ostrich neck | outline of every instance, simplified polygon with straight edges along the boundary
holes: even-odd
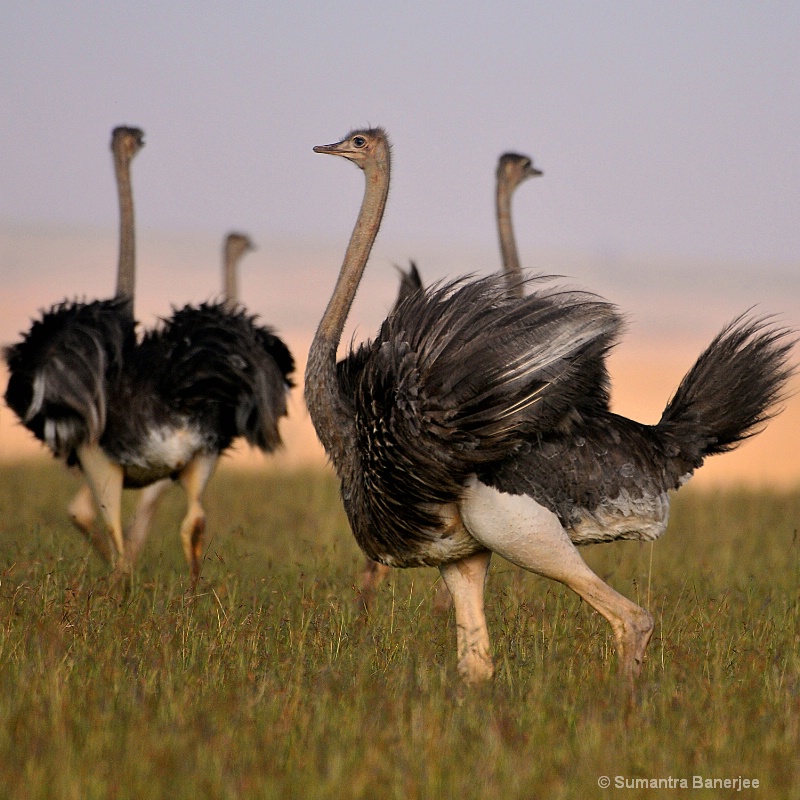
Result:
[[[238,302],[237,269],[237,258],[233,254],[226,250],[225,257],[223,281],[224,289],[224,305],[227,310],[232,310]]]
[[[509,284],[513,287],[515,295],[523,297],[522,273],[514,236],[511,215],[511,199],[513,191],[506,180],[498,180],[496,197],[497,219],[499,238],[503,265]]]
[[[333,293],[322,318],[310,348],[305,376],[305,397],[311,418],[321,442],[335,465],[342,460],[347,450],[353,448],[354,422],[352,412],[348,412],[348,399],[342,396],[337,376],[336,353],[348,315],[381,223],[389,186],[389,167],[387,158],[365,168],[366,187],[361,207]]]
[[[119,251],[116,297],[129,299],[132,307],[135,285],[135,255],[134,212],[130,173],[130,161],[124,157],[115,155],[115,165],[120,211],[120,228]]]

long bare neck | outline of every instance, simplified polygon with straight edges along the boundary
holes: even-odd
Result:
[[[511,214],[511,200],[514,188],[504,176],[498,174],[496,190],[496,205],[499,239],[503,266],[509,284],[516,296],[522,297],[524,292],[522,281],[523,277],[513,230]]]
[[[135,285],[135,240],[133,199],[130,175],[130,158],[115,150],[114,158],[120,213],[120,228],[119,251],[116,297],[129,299],[132,308],[133,304]]]
[[[224,256],[224,273],[223,277],[224,291],[224,307],[228,310],[233,310],[236,306],[239,300],[237,277],[237,269],[239,259],[243,253],[234,253],[232,246],[226,246]]]
[[[353,416],[347,411],[337,378],[336,353],[348,315],[381,223],[389,188],[388,150],[385,157],[369,162],[365,168],[365,192],[361,207],[334,290],[317,330],[310,349],[305,376],[305,396],[310,415],[322,443],[334,463],[344,448],[352,447]]]

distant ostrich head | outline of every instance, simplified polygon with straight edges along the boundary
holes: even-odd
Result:
[[[133,158],[144,145],[144,133],[141,129],[125,126],[118,126],[112,131],[111,149],[117,155],[129,160]]]
[[[255,250],[255,246],[248,236],[242,233],[234,232],[230,232],[226,238],[225,245],[225,252],[231,258],[237,260],[247,252]]]
[[[511,216],[511,199],[514,192],[519,185],[530,177],[542,175],[541,171],[534,167],[530,158],[524,155],[508,152],[499,157],[496,173],[496,201],[497,221],[503,267],[508,278],[510,288],[517,297],[524,296],[523,276],[514,235]]]
[[[498,181],[505,180],[512,192],[521,183],[529,178],[543,175],[542,171],[534,167],[530,157],[520,154],[510,152],[502,155],[499,159],[497,169],[497,177]]]

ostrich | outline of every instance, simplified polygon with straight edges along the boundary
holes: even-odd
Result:
[[[255,248],[245,234],[231,233],[226,237],[223,248],[223,301],[176,310],[157,336],[168,345],[169,363],[177,371],[164,373],[168,384],[167,393],[178,392],[173,397],[173,405],[190,404],[197,415],[205,418],[206,435],[215,427],[216,447],[199,449],[182,472],[168,476],[145,488],[126,536],[126,546],[132,563],[142,550],[159,498],[172,481],[178,479],[187,494],[188,510],[181,526],[181,537],[193,584],[199,577],[202,538],[206,523],[201,501],[202,493],[215,468],[219,455],[231,445],[234,436],[244,436],[250,444],[268,454],[282,445],[277,423],[287,412],[287,394],[293,385],[294,360],[288,348],[270,328],[256,324],[255,317],[247,315],[238,302],[237,267],[242,255]]]
[[[498,276],[453,282],[414,294],[385,320],[375,340],[361,345],[336,366],[337,345],[381,222],[389,186],[390,150],[383,129],[356,130],[338,143],[314,147],[315,152],[343,156],[363,169],[367,188],[333,293],[312,342],[306,370],[305,396],[313,424],[338,475],[344,507],[357,542],[370,558],[393,567],[438,566],[455,603],[459,673],[470,684],[491,678],[494,672],[484,611],[484,584],[493,551],[530,571],[565,584],[608,620],[615,636],[620,673],[632,691],[654,626],[651,615],[604,583],[584,562],[575,545],[623,539],[655,539],[666,530],[670,491],[684,483],[707,456],[733,449],[771,417],[790,373],[791,332],[761,319],[740,316],[719,333],[682,381],[657,426],[644,425],[609,412],[607,378],[601,363],[620,333],[621,320],[611,305],[583,292],[541,289],[516,299]]]
[[[179,529],[193,587],[199,578],[206,516],[200,499],[222,453],[240,436],[267,454],[282,445],[277,423],[287,412],[286,402],[294,363],[287,346],[268,328],[254,324],[256,319],[239,307],[229,312],[222,302],[188,306],[175,310],[162,327],[146,334],[137,350],[137,358],[131,369],[132,400],[144,405],[120,432],[119,445],[109,452],[110,461],[122,467],[127,486],[148,486],[127,537],[124,569],[129,569],[142,547],[155,504],[164,487],[154,485],[166,478],[179,481],[187,496],[187,511]]]
[[[135,272],[134,212],[130,175],[130,162],[144,145],[144,132],[138,128],[119,126],[112,131],[111,142],[120,212],[119,250],[116,293],[113,299],[88,302],[65,300],[53,306],[36,321],[20,343],[6,349],[4,354],[11,372],[5,400],[30,431],[71,467],[78,463],[76,448],[81,440],[96,441],[104,428],[108,414],[106,384],[116,381],[136,342],[133,303]],[[68,506],[71,519],[93,545],[104,560],[111,560],[107,538],[99,536],[94,529],[95,512],[90,486],[85,483]]]
[[[247,367],[252,373],[253,384],[251,395],[239,412],[237,432],[245,435],[249,442],[266,452],[274,451],[281,443],[277,422],[287,413],[286,403],[288,392],[293,385],[294,360],[288,348],[269,328],[255,324],[255,318],[245,315],[239,304],[237,282],[238,262],[245,253],[255,248],[248,236],[231,231],[226,237],[223,246],[223,301],[217,304],[205,304],[197,308],[187,307],[175,313],[167,324],[163,335],[180,350],[184,346],[180,340],[185,336],[196,344],[190,359],[200,376],[204,371],[202,346],[207,345],[218,327],[226,329],[232,326],[236,339],[250,340],[246,348],[252,363]],[[185,470],[185,477],[177,476],[187,493],[190,509],[181,527],[181,535],[193,582],[197,581],[205,517],[199,498],[214,469],[215,456],[202,453],[196,456],[196,466]],[[145,487],[130,525],[125,534],[128,558],[133,564],[141,552],[159,500],[176,476],[168,476]],[[256,410],[252,399],[257,397],[262,407],[260,412],[250,419]],[[241,365],[241,343],[237,343],[240,352],[233,355],[233,362]],[[210,373],[201,377],[199,383],[214,381]],[[219,353],[224,357],[226,350],[224,344]],[[221,342],[216,342],[211,348],[219,347]]]
[[[522,297],[524,286],[523,273],[520,265],[511,216],[511,199],[516,188],[528,178],[540,176],[544,173],[535,167],[530,157],[508,151],[499,157],[496,172],[496,216],[503,269],[510,289],[515,296]],[[362,574],[359,596],[366,609],[371,606],[378,588],[389,572],[388,567],[367,557]],[[401,275],[401,284],[396,304],[401,303],[408,295],[421,289],[423,284],[416,264],[412,261],[408,273],[399,268]],[[451,595],[439,585],[434,601],[434,607],[440,610],[449,609],[451,602]]]
[[[496,213],[503,268],[512,289],[517,296],[522,297],[524,283],[511,219],[511,198],[517,187],[528,178],[543,175],[541,171],[533,166],[532,160],[527,156],[509,152],[499,157],[496,173]]]

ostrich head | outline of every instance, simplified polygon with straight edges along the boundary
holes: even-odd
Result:
[[[387,135],[383,129],[378,128],[351,131],[341,142],[333,144],[316,146],[313,148],[314,152],[342,156],[353,162],[363,170],[367,169],[369,165],[382,162],[388,165],[390,148]]]
[[[531,177],[540,176],[544,173],[533,166],[532,160],[527,156],[520,154],[508,152],[502,155],[499,159],[497,169],[497,176],[498,182],[504,178],[512,191],[521,183]]]
[[[141,129],[125,126],[117,126],[112,133],[111,148],[114,153],[129,160],[133,158],[144,145],[144,133]]]
[[[256,249],[254,245],[247,235],[236,232],[232,232],[227,235],[225,246],[225,250],[229,257],[237,260],[247,252],[252,251]]]

